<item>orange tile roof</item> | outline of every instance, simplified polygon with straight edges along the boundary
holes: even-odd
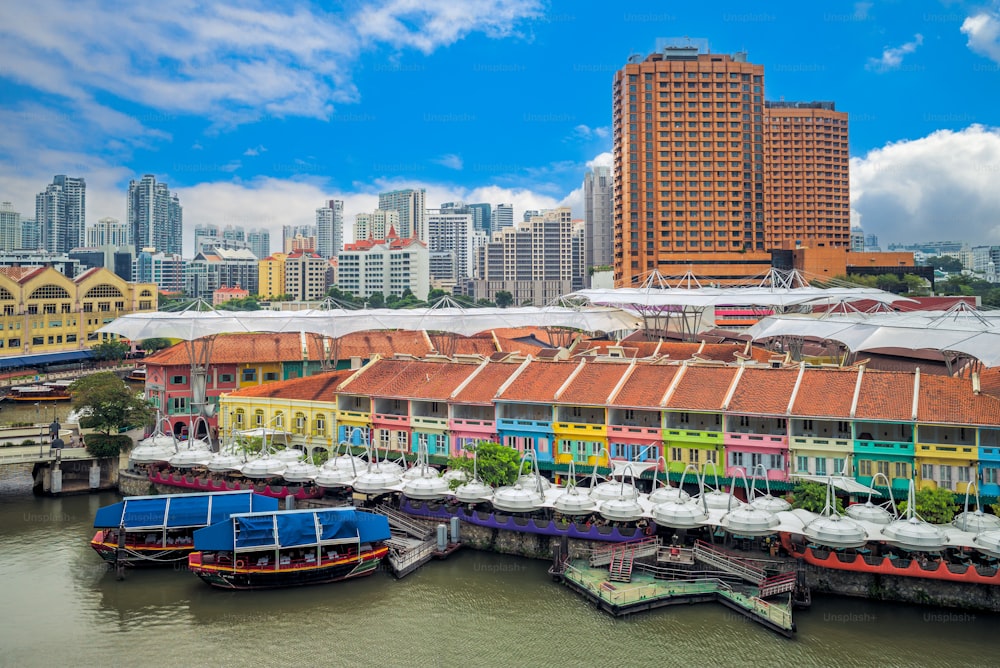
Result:
[[[661,401],[678,371],[682,367],[675,365],[657,365],[639,364],[635,368],[611,405],[629,407],[653,407],[658,408]]]
[[[490,362],[477,373],[472,379],[456,396],[452,401],[459,403],[468,403],[485,404],[492,403],[497,391],[519,367],[520,363],[504,362]]]
[[[554,345],[550,331],[542,327],[519,327],[517,328],[496,328],[478,333],[481,334],[489,334],[492,330],[497,336],[513,340],[533,338],[547,345]]]
[[[791,412],[795,416],[845,418],[849,416],[857,381],[858,370],[854,368],[840,370],[834,369],[812,369],[806,368]]]
[[[532,361],[498,399],[508,401],[545,402],[551,403],[556,392],[575,369],[576,363]]]
[[[419,357],[429,354],[433,349],[427,336],[423,332],[415,331],[379,331],[356,332],[338,338],[335,351],[338,359],[348,359],[352,357],[359,357],[363,359],[370,359],[375,352],[385,357],[400,353],[407,354]]]
[[[911,421],[912,415],[914,374],[905,372],[884,372],[867,370],[864,372],[855,415],[856,419],[903,421]]]
[[[228,396],[237,397],[257,397],[276,398],[292,400],[327,401],[332,402],[336,401],[335,392],[338,385],[356,371],[347,369],[319,374],[302,378],[273,382],[245,388],[232,392]]]
[[[614,363],[588,362],[574,378],[558,400],[559,403],[570,403],[582,405],[605,405],[609,396],[630,366],[624,363]]]
[[[211,364],[226,364],[284,362],[302,360],[301,339],[299,333],[264,333],[250,334],[242,333],[221,335],[216,337],[211,353]],[[189,349],[185,343],[180,343],[156,353],[145,360],[146,365],[190,365]],[[323,354],[314,336],[306,336],[309,360],[323,360]],[[204,345],[205,339],[194,342],[196,346]]]
[[[728,408],[729,412],[771,415],[781,415],[786,414],[793,389],[799,374],[799,369],[795,368],[772,369],[768,368],[759,369],[747,368],[741,377]]]
[[[342,392],[355,395],[359,394],[384,397],[447,400],[452,392],[470,375],[475,371],[478,365],[431,361],[425,361],[398,359],[384,359],[371,364],[360,374],[341,388]]]
[[[710,367],[688,366],[668,403],[667,407],[671,409],[679,409],[713,411],[720,411],[732,381],[737,371],[737,367]]]
[[[981,391],[989,395],[1000,397],[1000,367],[994,367],[992,368],[983,368],[980,373]]]
[[[922,374],[920,378],[917,418],[919,422],[934,423],[1000,425],[1000,399],[987,394],[974,395],[970,379]]]
[[[10,266],[8,267],[0,267],[0,272],[16,282],[23,283],[36,274],[45,270],[45,267],[30,267]]]

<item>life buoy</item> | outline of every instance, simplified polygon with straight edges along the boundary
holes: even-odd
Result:
[[[245,560],[240,559],[235,562],[236,569],[237,568],[238,568],[242,569],[246,567],[246,563]]]

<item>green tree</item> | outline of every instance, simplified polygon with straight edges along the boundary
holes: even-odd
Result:
[[[73,406],[79,412],[87,412],[80,420],[80,427],[96,430],[106,435],[115,434],[123,429],[135,428],[148,423],[153,419],[154,412],[149,403],[139,395],[130,390],[123,380],[111,372],[102,372],[80,378],[70,386]]]
[[[362,300],[361,300],[353,294],[342,290],[336,286],[332,286],[326,291],[326,296],[339,302],[346,304],[360,304]]]
[[[925,280],[925,279],[913,274],[905,274],[902,279],[905,286],[905,291],[911,295],[926,295],[929,290],[929,286]]]
[[[369,295],[366,301],[368,307],[373,309],[377,308],[381,308],[385,307],[386,303],[385,296],[380,292]]]
[[[827,486],[820,483],[808,481],[803,481],[795,485],[792,492],[793,500],[792,504],[794,508],[799,508],[820,514],[824,509],[826,504]],[[833,496],[837,513],[843,513],[843,505],[840,499],[835,496]]]
[[[434,288],[429,291],[427,299],[428,303],[433,303],[449,294],[445,290],[438,288]]]
[[[151,338],[143,340],[139,343],[138,347],[144,350],[148,353],[152,353],[170,347],[172,344],[170,340],[166,338],[158,338]]]
[[[501,308],[506,308],[512,305],[514,301],[514,298],[511,292],[507,291],[498,291],[495,295],[495,301],[497,306]]]
[[[128,354],[130,350],[129,345],[120,340],[114,339],[109,339],[91,347],[91,351],[94,359],[99,361],[114,360],[123,360]]]
[[[934,256],[926,259],[925,264],[931,266],[940,271],[956,273],[962,271],[964,267],[961,261],[956,258],[948,256]]]
[[[946,524],[952,521],[958,509],[954,493],[950,490],[943,488],[925,488],[915,493],[916,513],[925,521],[935,524]],[[909,503],[905,501],[899,505],[900,514],[905,514]]]
[[[260,306],[256,295],[241,298],[231,299],[215,307],[220,310],[239,311],[253,311],[260,310]]]
[[[496,487],[515,484],[517,478],[521,455],[516,449],[493,442],[485,441],[480,441],[469,449],[475,449],[477,456],[478,475],[486,484]],[[453,457],[448,460],[448,468],[466,471],[471,479],[474,465],[473,457]]]

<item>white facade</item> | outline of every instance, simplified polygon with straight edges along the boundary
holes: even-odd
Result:
[[[100,218],[96,225],[87,228],[87,246],[94,247],[114,246],[119,247],[131,245],[131,237],[129,228],[127,224],[110,217]]]
[[[490,229],[491,233],[497,233],[503,229],[512,228],[514,223],[513,206],[510,204],[498,204],[491,210],[491,222]]]
[[[289,295],[296,301],[303,301],[320,300],[325,296],[327,271],[330,261],[314,253],[293,253],[286,258],[284,263],[285,271],[285,290],[284,294]]]
[[[399,226],[396,231],[400,238],[408,238],[415,237],[426,242],[426,189],[404,189],[379,194],[378,210],[396,210],[399,215]],[[356,235],[356,241],[363,238]]]
[[[138,248],[153,248],[168,255],[183,253],[183,210],[176,195],[171,193],[166,183],[157,183],[154,175],[146,174],[138,181],[134,180],[130,181],[127,197],[127,223],[130,228],[132,242]]]
[[[11,202],[4,202],[0,204],[0,250],[7,251],[21,248],[22,236],[22,224],[19,212],[15,211]]]
[[[337,257],[343,247],[343,228],[344,222],[343,211],[344,201],[335,199],[328,200],[324,206],[316,210],[316,230],[317,244],[316,253],[324,258],[330,258]]]
[[[337,279],[338,288],[363,298],[379,292],[384,296],[395,295],[400,297],[407,288],[419,299],[426,300],[429,290],[429,254],[426,245],[417,240],[389,240],[364,243],[360,242],[348,245],[338,258]]]
[[[614,261],[613,234],[613,186],[611,168],[607,166],[595,166],[592,171],[586,173],[583,184],[584,202],[584,262],[586,268],[601,266],[612,266]]]
[[[354,233],[356,241],[368,239],[385,239],[388,235],[391,227],[400,235],[400,221],[399,212],[395,210],[388,210],[378,209],[370,213],[356,213]]]
[[[147,248],[138,253],[133,261],[132,276],[134,282],[154,283],[162,290],[166,292],[181,292],[184,288],[184,262],[180,254],[166,254],[162,252],[154,252],[153,249]]]
[[[460,214],[444,212],[440,210],[429,210],[427,217],[427,243],[430,260],[430,276],[432,280],[461,284],[472,276],[471,266],[473,227],[473,216],[469,213]]]
[[[84,179],[57,175],[44,191],[36,196],[36,207],[35,216],[41,236],[42,247],[49,252],[64,253],[85,243],[86,184]]]

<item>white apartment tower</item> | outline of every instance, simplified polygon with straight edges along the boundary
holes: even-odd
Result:
[[[399,235],[400,225],[399,211],[389,210],[378,209],[371,213],[357,213],[355,220],[354,237],[356,241],[367,239],[386,239],[390,229],[394,229]]]
[[[611,267],[614,261],[613,214],[613,189],[611,168],[607,166],[595,166],[592,171],[586,172],[583,184],[584,204],[584,261],[586,268],[601,266]],[[589,272],[584,272],[585,276],[589,277]]]
[[[400,238],[408,238],[415,237],[421,240],[426,240],[426,189],[403,189],[379,194],[378,210],[396,210],[399,215],[399,226],[396,231]]]
[[[462,285],[472,276],[471,265],[474,224],[472,213],[451,213],[447,209],[427,211],[427,244],[429,252],[431,280]]]
[[[167,183],[157,183],[154,175],[146,174],[139,181],[133,180],[129,183],[127,199],[127,223],[131,231],[131,239],[137,248],[153,248],[169,255],[182,254],[183,238],[183,211],[176,194],[171,194]]]
[[[127,224],[110,217],[100,218],[96,224],[87,228],[87,235],[86,246],[93,247],[113,246],[120,247],[131,245],[130,230]]]
[[[343,228],[344,220],[343,207],[345,203],[341,200],[333,199],[327,201],[323,207],[316,209],[316,232],[317,244],[316,253],[322,257],[328,259],[337,257],[343,247]]]
[[[45,250],[58,253],[65,253],[84,244],[85,234],[86,185],[84,179],[61,175],[57,175],[44,191],[36,196],[36,220],[41,236],[41,243]]]
[[[22,224],[19,212],[15,210],[11,202],[0,203],[0,250],[6,251],[11,250],[20,249],[22,240]]]
[[[491,222],[490,229],[491,233],[495,233],[503,229],[511,228],[514,222],[513,207],[511,204],[503,204],[501,203],[492,209],[491,216]]]

